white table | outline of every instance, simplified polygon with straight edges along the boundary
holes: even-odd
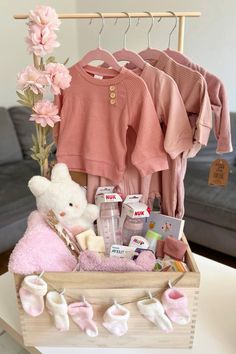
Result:
[[[206,354],[210,353],[217,354],[236,354],[236,270],[200,256],[194,255],[201,273],[200,299],[198,316],[194,344],[192,349],[134,349],[112,349],[113,354],[123,353],[144,354],[156,354],[160,353],[167,354],[179,353],[188,354]],[[8,272],[0,277],[0,327],[2,327],[20,343],[23,345],[17,308],[13,277]],[[31,353],[54,354],[94,354],[111,354],[111,349],[95,348],[86,349],[82,348],[31,347],[26,349]]]

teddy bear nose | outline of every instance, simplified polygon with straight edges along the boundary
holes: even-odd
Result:
[[[79,204],[74,206],[77,208],[79,208]]]
[[[62,217],[66,215],[66,213],[65,212],[61,212],[60,215]]]

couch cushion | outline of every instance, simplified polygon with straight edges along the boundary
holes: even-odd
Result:
[[[34,175],[39,174],[39,170],[38,165],[35,161],[22,160],[22,161],[11,164],[2,165],[0,171],[0,229],[5,226],[17,221],[21,219],[23,215],[29,214],[35,207],[35,197],[31,193],[27,185],[30,178]]]
[[[232,230],[236,230],[236,166],[231,166],[228,184],[226,187],[222,187],[208,186],[208,178],[210,163],[205,162],[197,163],[189,161],[185,181],[185,212],[186,216],[210,223]],[[223,233],[221,237],[224,237]]]
[[[5,108],[0,107],[0,164],[3,164],[17,161],[22,160],[22,154],[21,149],[16,133],[14,126],[11,120],[11,118],[8,112]]]
[[[191,161],[199,163],[204,162],[208,162],[210,163],[215,159],[219,158],[219,154],[216,154],[216,139],[213,131],[212,129],[209,139],[207,147],[203,147],[200,151],[195,158],[191,159]],[[231,119],[231,131],[233,150],[235,150],[231,153],[223,154],[222,157],[228,161],[231,165],[235,165],[236,159],[236,113],[230,113]]]
[[[36,135],[35,127],[35,123],[31,121],[29,121],[29,116],[30,118],[31,111],[29,108],[20,106],[14,106],[9,109],[9,112],[15,128],[21,147],[23,153],[24,159],[31,159],[31,157],[32,151],[30,150],[32,146],[32,135]],[[50,143],[52,142],[52,134],[50,133],[47,138],[47,142]],[[51,152],[55,154],[55,147],[54,145]]]
[[[20,143],[24,158],[26,159],[30,159],[31,157],[31,153],[32,153],[30,149],[32,146],[32,137],[33,133],[35,136],[35,123],[31,121],[29,121],[30,113],[31,115],[31,110],[26,107],[16,106],[9,109],[9,112],[14,125]]]

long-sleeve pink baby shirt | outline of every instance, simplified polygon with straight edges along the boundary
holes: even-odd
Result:
[[[89,66],[83,67],[78,63],[70,68],[72,79],[70,87],[64,90],[57,102],[60,109],[61,122],[55,128],[55,138],[57,142],[57,161],[66,163],[70,170],[76,170],[99,176],[105,177],[117,183],[122,179],[126,166],[126,153],[127,149],[126,138],[128,128],[131,127],[135,133],[136,139],[131,158],[133,164],[138,170],[142,177],[156,171],[163,170],[168,168],[167,156],[164,150],[162,132],[150,94],[143,80],[123,67],[119,73],[115,70]]]
[[[216,153],[227,153],[233,150],[232,146],[231,137],[230,116],[228,106],[228,101],[226,91],[224,86],[222,82],[219,78],[214,75],[210,73],[200,66],[192,62],[185,56],[181,53],[170,49],[166,49],[165,53],[172,58],[177,62],[185,66],[197,71],[202,74],[206,81],[208,90],[208,94],[210,99],[212,109],[214,113],[214,128],[215,134],[217,141],[217,146]]]
[[[159,60],[151,61],[151,64],[168,74],[175,80],[183,100],[193,128],[193,138],[194,144],[188,155],[190,157],[194,157],[200,149],[202,145],[207,145],[207,144],[212,126],[212,119],[211,106],[208,94],[206,81],[201,74],[176,62],[165,53],[161,52],[158,59]]]

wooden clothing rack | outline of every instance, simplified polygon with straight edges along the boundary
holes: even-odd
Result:
[[[150,14],[143,12],[128,12],[130,18],[146,18],[157,17],[164,18],[176,17],[179,19],[178,32],[178,51],[183,52],[184,44],[185,21],[186,17],[200,17],[202,12],[172,12],[174,13],[166,12],[150,12]],[[63,13],[57,15],[61,19],[100,19],[101,17],[98,13]],[[127,18],[126,14],[122,12],[118,12],[116,13],[113,12],[109,13],[101,13],[102,17],[109,19],[114,18]],[[16,19],[27,19],[29,15],[25,14],[18,14],[13,17]]]
[[[186,17],[201,17],[201,12],[172,12],[165,11],[167,12],[132,12],[126,13],[122,12],[100,13],[64,13],[58,14],[59,18],[64,20],[71,19],[102,19],[100,18],[109,19],[115,19],[120,18],[127,19],[128,15],[131,18],[152,18],[150,17],[157,18],[178,18],[178,51],[183,52],[184,46],[185,22]],[[72,179],[78,183],[83,186],[87,186],[87,174],[82,172],[72,171],[71,172]],[[16,14],[13,19],[20,20],[27,19],[29,14]],[[37,67],[39,62],[39,58],[33,55],[34,63]]]

